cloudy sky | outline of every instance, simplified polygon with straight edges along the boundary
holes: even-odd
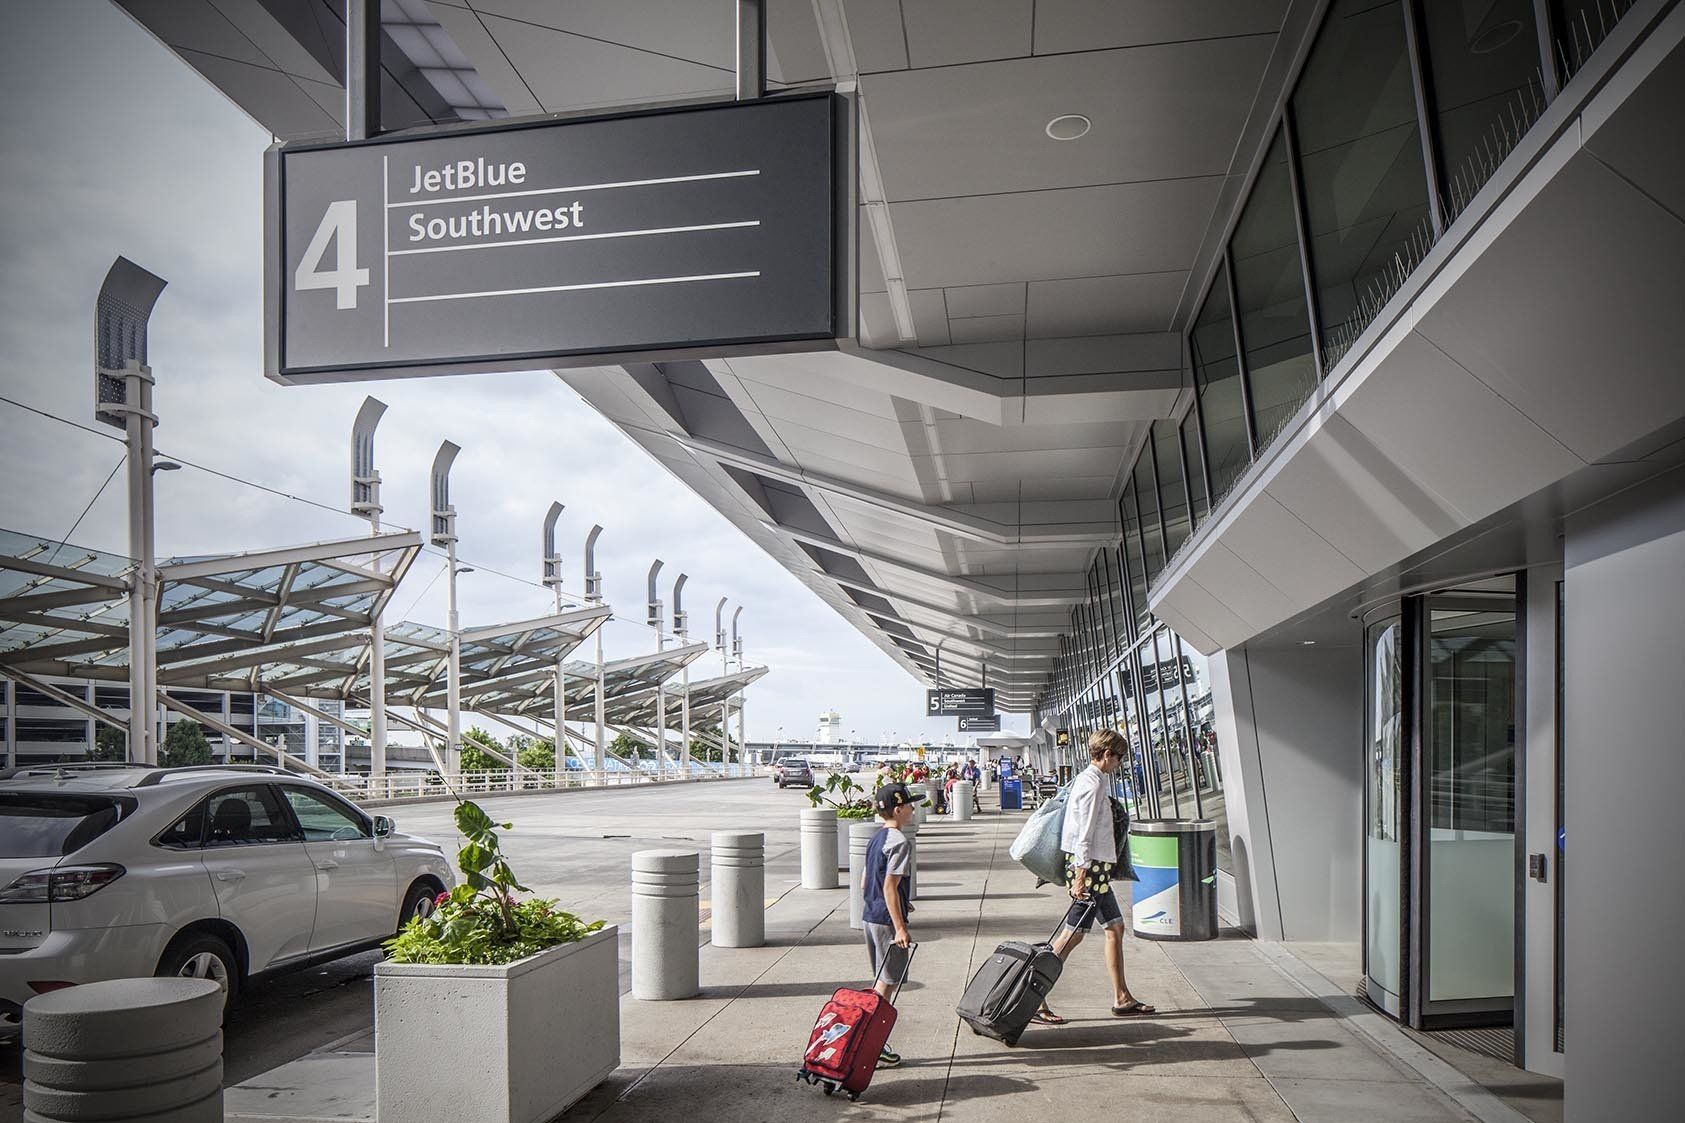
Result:
[[[922,687],[548,372],[522,372],[331,387],[278,387],[261,376],[261,158],[271,136],[105,0],[0,0],[0,299],[0,395],[53,414],[91,423],[91,303],[114,256],[120,253],[169,281],[151,321],[160,450],[267,489],[190,468],[158,477],[159,556],[267,548],[366,533],[366,524],[345,514],[348,431],[361,399],[371,391],[390,405],[377,438],[387,522],[414,529],[425,525],[426,474],[441,438],[463,445],[450,481],[464,560],[482,570],[460,579],[462,623],[468,627],[539,615],[552,603],[538,582],[541,519],[552,499],[567,504],[559,532],[571,593],[580,593],[580,546],[593,522],[606,527],[597,551],[609,601],[625,615],[606,632],[609,657],[651,649],[654,635],[641,625],[644,576],[653,557],[690,574],[691,616],[706,634],[718,596],[742,604],[747,657],[773,669],[748,696],[749,738],[811,737],[820,711],[835,708],[856,738],[951,736],[954,722],[921,719]],[[0,403],[0,527],[121,553],[126,543],[123,475],[110,478],[123,453],[119,443]],[[425,553],[401,589],[387,618],[444,624],[443,557]],[[1025,718],[1006,716],[1005,728],[1023,733]]]

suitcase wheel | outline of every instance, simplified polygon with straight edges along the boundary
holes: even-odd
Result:
[[[849,1092],[848,1097],[851,1102],[857,1102],[859,1098],[859,1092]]]
[[[837,1085],[828,1081],[824,1082],[824,1092],[826,1096],[832,1096],[837,1089]]]

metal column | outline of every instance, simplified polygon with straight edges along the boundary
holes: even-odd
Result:
[[[603,628],[600,624],[594,633],[596,674],[594,703],[595,747],[594,767],[600,783],[604,781],[607,755],[605,718]],[[587,536],[583,556],[585,598],[588,604],[597,605],[602,603],[602,579],[594,564],[594,547],[603,527],[595,524]]]

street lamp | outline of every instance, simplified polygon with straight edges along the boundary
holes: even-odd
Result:
[[[553,590],[556,613],[560,615],[563,608],[562,589],[563,579],[562,560],[556,548],[555,529],[565,505],[553,500],[548,510],[543,524],[541,562],[543,584]],[[566,738],[566,691],[564,665],[565,647],[559,646],[554,671],[554,693],[555,721],[553,767],[554,782],[560,787],[565,771],[565,762],[568,749]]]
[[[665,638],[663,612],[663,605],[657,595],[657,579],[664,562],[656,558],[649,571],[647,581],[647,610],[646,623],[656,630],[658,656],[664,650]],[[663,669],[657,661],[656,710],[658,736],[657,759],[657,775],[665,771],[666,729],[664,681]]]
[[[722,775],[729,775],[731,759],[731,739],[729,729],[729,694],[724,694],[722,698],[720,710],[720,738],[722,749]],[[720,652],[722,661],[722,678],[729,676],[729,664],[723,620],[723,611],[728,599],[722,596],[717,603],[715,617],[714,642],[716,649]],[[739,751],[739,762],[741,767],[743,758],[741,745]]]
[[[155,527],[153,477],[155,467],[153,435],[158,419],[152,408],[153,375],[147,363],[149,318],[166,282],[119,255],[109,269],[95,302],[95,418],[125,432],[127,449],[129,552],[136,565],[129,586],[130,706],[128,760],[154,765],[158,763],[156,653],[157,582],[154,549]]]
[[[351,484],[350,512],[369,521],[371,536],[378,536],[383,508],[380,499],[381,478],[374,461],[374,440],[375,430],[387,407],[384,403],[372,397],[366,397],[354,421],[352,433],[350,480]],[[382,777],[386,770],[387,727],[385,697],[383,613],[377,609],[372,618],[370,630],[370,777]],[[372,559],[372,567],[378,574],[382,557],[377,552]]]
[[[732,655],[737,659],[740,673],[744,668],[743,659],[743,645],[739,630],[739,618],[744,607],[740,605],[734,611],[732,618]],[[739,691],[738,718],[738,738],[740,746],[747,746],[745,717],[746,699],[746,687]],[[747,775],[747,765],[743,775]]]
[[[680,757],[681,779],[690,779],[692,756],[690,736],[689,660],[682,665],[681,733],[682,747]],[[673,630],[681,648],[688,644],[688,618],[683,609],[682,598],[684,587],[688,580],[688,575],[680,573],[673,586]]]
[[[600,625],[594,632],[596,673],[594,712],[596,739],[595,767],[600,783],[603,779],[606,762],[606,741],[605,722],[603,629]],[[584,587],[586,603],[599,606],[603,601],[602,576],[595,568],[594,553],[596,543],[603,529],[600,525],[594,525],[587,536],[583,552]]]
[[[461,448],[447,439],[441,443],[432,466],[430,481],[431,512],[430,525],[430,543],[447,549],[447,620],[448,640],[447,687],[447,772],[460,772],[460,633],[457,603],[456,511],[449,501],[449,472]]]

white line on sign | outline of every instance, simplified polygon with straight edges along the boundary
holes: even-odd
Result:
[[[392,298],[391,303],[409,303],[505,296],[624,287],[658,285],[733,279],[755,278],[761,276],[760,271],[743,272],[602,282],[451,294],[445,294]]]
[[[759,169],[603,183],[451,197],[435,197],[386,203],[388,209],[449,204],[493,199],[576,192],[736,178],[760,175]]]
[[[446,252],[577,241],[756,227],[761,225],[759,220],[733,222],[561,236],[431,247],[425,247],[390,251],[391,256]]]

